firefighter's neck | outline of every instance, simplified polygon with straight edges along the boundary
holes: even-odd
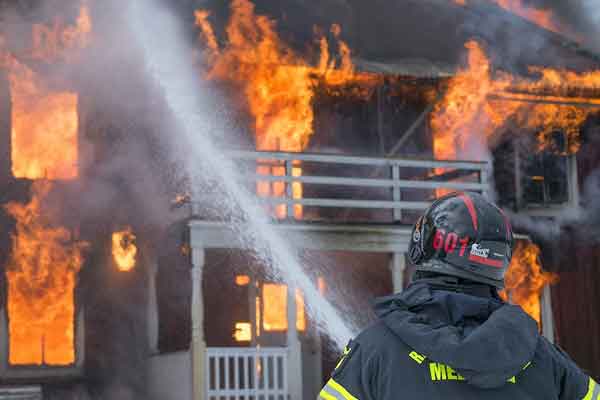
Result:
[[[436,276],[416,277],[415,283],[425,283],[433,290],[439,290],[455,292],[485,298],[499,298],[496,288],[492,287],[492,286],[463,279],[456,277],[445,275],[434,275]]]

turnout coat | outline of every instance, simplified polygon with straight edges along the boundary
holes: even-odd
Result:
[[[600,400],[600,386],[577,367],[566,354],[539,334],[537,324],[520,307],[504,303],[488,285],[459,286],[426,279],[417,281],[400,294],[379,299],[376,304],[377,321],[348,344],[331,378],[319,393],[319,400],[397,400],[401,399],[522,400]]]

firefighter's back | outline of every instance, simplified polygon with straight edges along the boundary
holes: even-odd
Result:
[[[320,397],[329,400],[375,399],[380,400],[401,399],[500,399],[521,400],[548,399],[600,400],[600,388],[576,367],[564,353],[538,334],[536,323],[518,307],[505,304],[497,299],[433,290],[426,284],[412,285],[405,293],[382,300],[377,309],[380,319],[349,343],[331,378],[321,392]]]

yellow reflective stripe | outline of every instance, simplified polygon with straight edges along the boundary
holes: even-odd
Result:
[[[342,363],[346,358],[346,357],[350,352],[351,350],[352,349],[347,346],[345,346],[342,356],[338,363],[336,365],[334,369],[335,370],[339,368]]]
[[[588,391],[586,395],[582,400],[599,400],[600,398],[600,388],[592,378],[589,378],[589,382]]]
[[[359,400],[351,394],[342,386],[338,383],[332,378],[328,381],[328,382],[326,386],[334,390],[347,400]]]
[[[319,394],[319,397],[324,399],[327,400],[337,400],[334,396],[328,393],[323,389]]]

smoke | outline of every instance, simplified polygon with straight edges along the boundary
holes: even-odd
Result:
[[[78,94],[79,131],[77,144],[79,153],[78,180],[56,182],[49,202],[56,213],[53,219],[65,226],[76,227],[82,239],[91,243],[80,278],[76,296],[85,306],[85,377],[89,384],[85,389],[79,385],[46,385],[44,391],[48,398],[64,399],[125,400],[146,397],[146,366],[148,351],[146,319],[147,289],[145,263],[140,260],[140,270],[125,277],[115,275],[107,248],[111,231],[124,225],[131,225],[140,240],[155,244],[175,217],[170,212],[169,203],[180,186],[181,178],[172,160],[167,158],[165,148],[170,145],[168,126],[172,126],[166,106],[147,79],[139,51],[130,34],[120,1],[88,2],[92,19],[91,43],[86,47],[72,52],[73,62],[31,60],[32,24],[39,24],[52,32],[59,19],[65,25],[75,25],[80,5],[80,0],[51,0],[34,6],[29,2],[3,2],[0,11],[0,51],[7,50],[48,82],[52,91],[72,91]],[[0,135],[10,135],[8,121],[1,120]],[[0,243],[0,253],[4,250],[4,243]],[[18,201],[26,201],[24,194]],[[12,181],[20,189],[19,183]]]
[[[541,239],[551,241],[555,241],[563,235],[567,235],[577,242],[584,244],[596,244],[600,243],[600,204],[598,201],[600,194],[600,169],[596,169],[585,179],[581,194],[581,200],[579,205],[571,208],[565,208],[563,211],[556,214],[551,218],[534,217],[524,214],[516,213],[506,210],[513,224],[517,229],[517,231],[525,231]]]

